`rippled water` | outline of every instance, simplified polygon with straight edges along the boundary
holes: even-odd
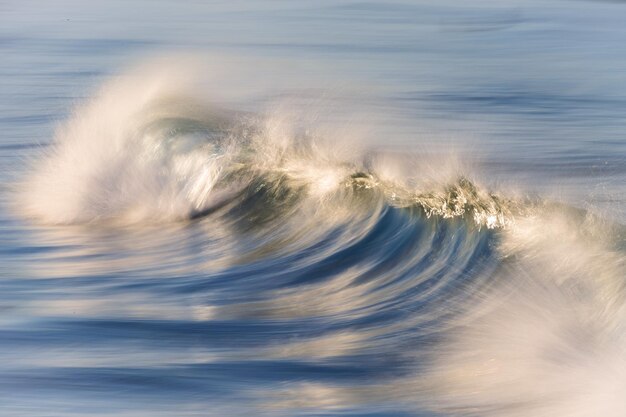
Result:
[[[98,4],[65,0],[56,2],[5,2],[0,5],[0,47],[2,51],[0,104],[0,416],[344,416],[623,417],[626,413],[626,343],[625,232],[626,126],[626,6],[619,1],[393,2],[221,2],[115,1]]]

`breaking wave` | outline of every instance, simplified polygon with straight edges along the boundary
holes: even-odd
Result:
[[[402,155],[386,150],[373,150],[302,124],[283,108],[255,114],[223,110],[210,105],[184,83],[185,76],[142,73],[122,76],[105,85],[93,100],[78,107],[68,122],[58,129],[55,141],[31,164],[16,200],[16,209],[25,217],[47,224],[133,224],[196,221],[224,228],[237,251],[212,252],[211,257],[228,259],[218,278],[177,284],[176,291],[210,298],[209,287],[220,291],[210,318],[228,319],[254,317],[285,325],[272,336],[259,334],[254,357],[333,363],[338,361],[367,369],[378,378],[370,381],[327,383],[313,375],[299,374],[288,388],[257,389],[265,409],[337,409],[383,400],[439,415],[502,417],[541,416],[621,417],[626,414],[626,318],[623,229],[589,213],[547,201],[514,198],[487,189],[471,176],[458,160],[430,155]],[[275,337],[296,324],[301,340],[285,345]]]

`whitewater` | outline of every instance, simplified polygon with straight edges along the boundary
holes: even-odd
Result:
[[[142,59],[124,59],[108,72],[84,79],[85,93],[59,104],[48,96],[23,112],[48,111],[49,102],[57,103],[61,116],[42,121],[6,112],[2,119],[0,213],[0,416],[120,416],[621,417],[626,416],[626,242],[623,180],[626,176],[620,109],[625,107],[617,91],[611,95],[594,81],[563,97],[526,93],[471,88],[419,93],[405,80],[432,52],[430,43],[407,68],[390,59],[374,69],[397,68],[399,79],[382,81],[375,75],[315,77],[276,52],[276,43],[255,47],[256,57],[203,51],[159,52]],[[317,12],[268,2],[250,18],[294,22],[311,12],[318,17],[363,15],[378,29],[393,30],[378,12],[397,24],[407,14],[436,22],[444,58],[456,59],[460,32],[502,46],[500,35],[524,39],[548,21],[571,30],[577,20],[625,12],[622,5],[576,2],[581,10],[560,14],[525,1],[522,10],[483,4],[485,20],[456,4],[399,3],[388,10],[374,4],[323,5]],[[324,59],[358,70],[368,59],[358,47],[352,63],[339,60],[330,37],[327,45],[308,45]],[[25,86],[7,89],[16,101],[2,100],[2,109],[17,107]],[[482,79],[470,69],[461,77],[454,69],[436,79]],[[615,40],[623,32],[608,24],[604,37]],[[61,71],[65,88],[80,77]],[[242,11],[222,5],[218,12],[231,17]],[[588,144],[587,128],[605,140]],[[400,48],[397,59],[404,60],[409,52]],[[510,76],[499,66],[497,78]]]

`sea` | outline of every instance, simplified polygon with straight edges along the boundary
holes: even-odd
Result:
[[[625,417],[626,407],[626,2],[581,0],[315,0],[204,0],[1,0],[0,9],[0,416],[5,417]]]

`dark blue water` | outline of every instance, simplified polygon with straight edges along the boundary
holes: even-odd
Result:
[[[115,1],[98,4],[66,0],[0,3],[0,322],[0,416],[345,416],[620,417],[626,414],[626,307],[624,238],[626,161],[626,29],[626,4],[600,1],[407,2],[223,2]]]

